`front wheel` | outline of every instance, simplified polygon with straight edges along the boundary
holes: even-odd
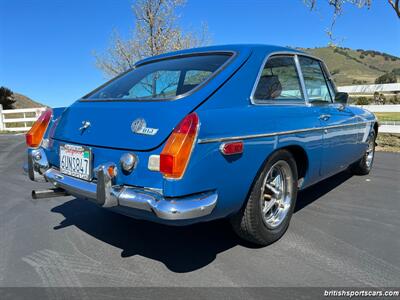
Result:
[[[351,166],[351,169],[354,174],[359,175],[365,175],[369,174],[372,168],[373,163],[375,154],[375,146],[376,134],[374,130],[372,130],[369,135],[368,138],[368,147],[365,152],[362,158]]]
[[[233,228],[240,237],[248,241],[261,245],[267,245],[276,241],[284,234],[288,227],[295,205],[297,194],[297,183],[298,179],[296,163],[292,155],[287,150],[280,150],[271,155],[258,178],[253,186],[246,204],[231,220]]]

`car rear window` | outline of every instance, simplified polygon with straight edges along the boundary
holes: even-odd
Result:
[[[161,100],[174,99],[180,96],[188,93],[207,82],[216,72],[220,68],[227,62],[232,54],[221,54],[206,54],[167,59],[161,60],[140,65],[136,68],[111,81],[83,98],[89,100],[125,100]]]

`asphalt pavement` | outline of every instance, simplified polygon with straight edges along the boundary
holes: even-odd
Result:
[[[72,197],[32,200],[30,194],[32,189],[45,188],[50,185],[31,182],[22,171],[25,149],[24,136],[0,135],[0,286],[48,286],[52,287],[63,286],[85,287],[90,286],[153,286],[198,287],[211,286],[238,287],[328,286],[365,287],[399,287],[400,280],[400,154],[388,153],[377,153],[373,170],[369,176],[353,176],[347,172],[343,172],[300,193],[295,213],[288,231],[281,240],[267,247],[256,247],[238,239],[224,220],[185,227],[170,227],[131,219],[100,208],[90,202]]]

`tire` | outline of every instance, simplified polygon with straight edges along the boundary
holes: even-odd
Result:
[[[370,134],[368,138],[368,147],[365,152],[362,158],[352,165],[351,166],[350,168],[353,173],[357,175],[365,175],[369,174],[372,168],[373,163],[375,155],[375,146],[376,134],[374,130],[371,130]]]
[[[252,243],[265,246],[270,244],[280,239],[287,229],[296,203],[298,178],[297,168],[296,163],[291,153],[285,150],[279,150],[271,155],[265,164],[260,174],[253,185],[246,203],[242,209],[230,219],[233,228],[239,237]],[[279,180],[279,173],[281,178],[287,179]]]

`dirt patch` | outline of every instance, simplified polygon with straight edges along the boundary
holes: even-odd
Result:
[[[400,152],[400,134],[379,133],[377,138],[377,142],[378,146],[376,148],[377,151],[394,152]]]

